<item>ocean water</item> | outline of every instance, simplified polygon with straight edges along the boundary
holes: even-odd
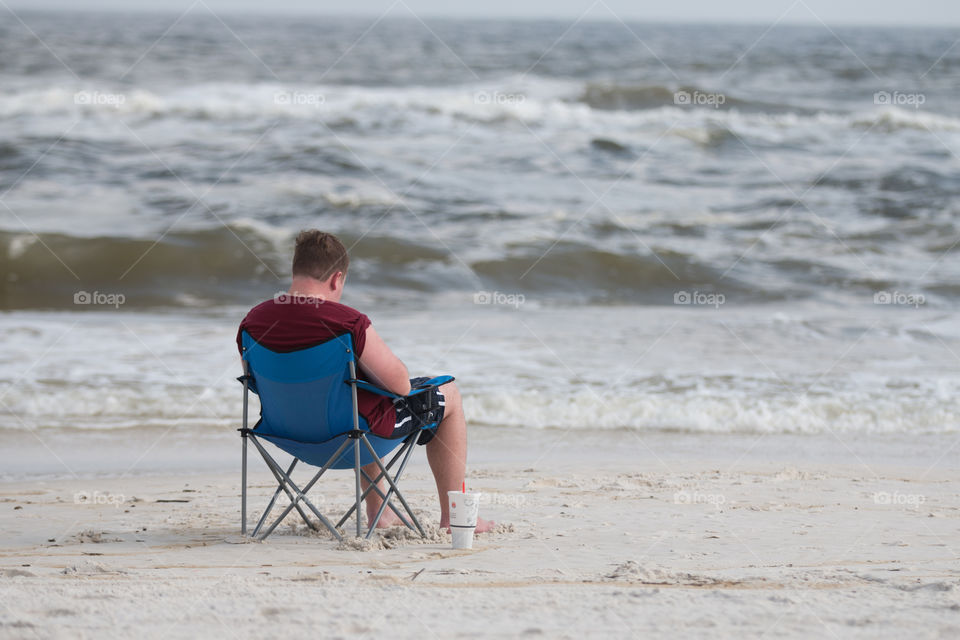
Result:
[[[215,16],[197,9],[178,20],[176,15],[24,13],[0,27],[0,431],[229,429],[240,417],[234,329],[247,308],[287,286],[292,239],[301,228],[318,227],[340,233],[352,251],[346,302],[366,311],[413,372],[457,374],[472,422],[508,428],[615,429],[789,434],[952,433],[960,429],[960,260],[960,50],[957,30],[632,24],[615,22],[499,21]]]

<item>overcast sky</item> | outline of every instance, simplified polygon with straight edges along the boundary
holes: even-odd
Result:
[[[412,11],[423,17],[549,17],[567,19],[582,16],[594,20],[614,19],[614,14],[625,20],[737,22],[772,23],[779,19],[786,23],[817,23],[818,19],[830,24],[880,24],[895,25],[910,24],[960,26],[960,0],[670,0],[666,2],[644,2],[636,0],[481,0],[474,2],[459,0],[350,0],[350,2],[322,0],[3,0],[13,10],[42,9],[103,9],[185,11],[196,3],[195,11],[203,11],[203,3],[216,12],[241,11],[245,12],[350,14],[403,16]],[[5,12],[0,2],[0,17]]]

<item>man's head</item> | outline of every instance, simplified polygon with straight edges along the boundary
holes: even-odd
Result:
[[[297,235],[292,268],[294,285],[291,290],[295,289],[305,293],[321,293],[328,299],[338,301],[342,292],[342,288],[349,265],[349,259],[346,248],[335,235],[314,229],[302,231]]]

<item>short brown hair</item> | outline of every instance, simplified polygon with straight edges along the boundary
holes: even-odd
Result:
[[[292,270],[293,276],[307,276],[320,281],[324,281],[339,270],[346,274],[349,264],[349,260],[345,246],[335,235],[314,229],[301,231],[297,236],[293,260]]]

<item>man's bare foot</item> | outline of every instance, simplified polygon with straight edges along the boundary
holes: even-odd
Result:
[[[476,533],[480,533],[492,531],[496,524],[494,521],[486,520],[478,518],[478,522],[475,531]]]
[[[475,533],[482,533],[492,531],[496,524],[494,521],[485,520],[481,518],[478,518]],[[449,520],[445,523],[441,522],[440,527],[450,532]]]

